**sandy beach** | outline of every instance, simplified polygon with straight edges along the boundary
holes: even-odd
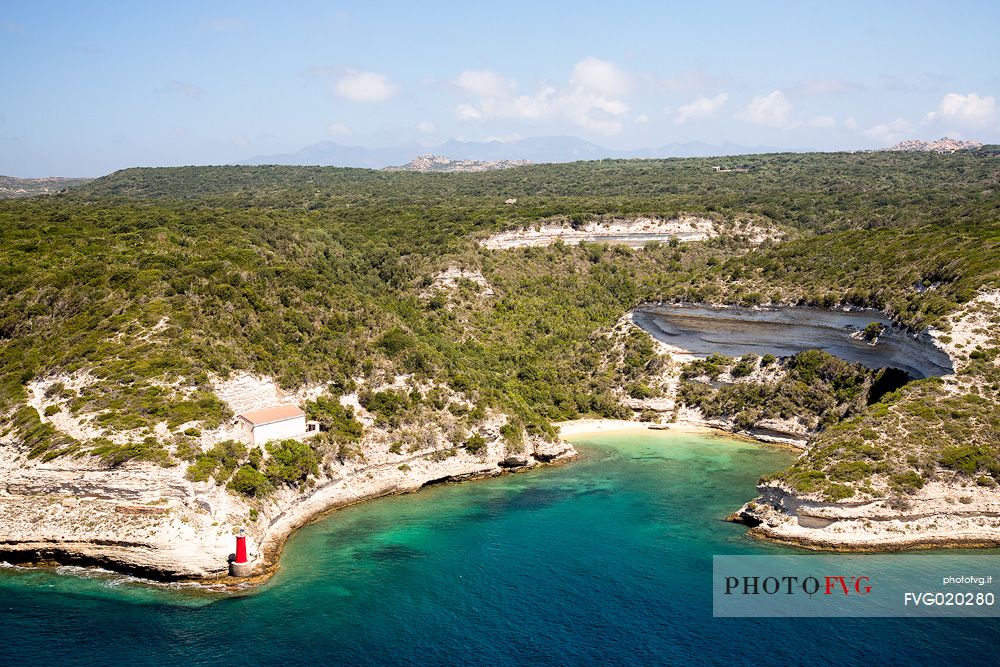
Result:
[[[731,436],[732,434],[710,426],[687,421],[681,421],[662,424],[611,419],[577,419],[557,423],[561,438],[569,440],[577,439],[588,436],[613,432],[642,431],[652,430],[659,431],[668,431],[688,433],[722,433]]]

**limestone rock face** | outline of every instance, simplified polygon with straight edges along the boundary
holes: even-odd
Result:
[[[552,245],[557,242],[575,246],[581,242],[601,242],[618,243],[638,248],[650,241],[698,241],[718,236],[723,226],[711,219],[685,215],[671,219],[641,217],[591,221],[581,225],[574,225],[567,222],[550,222],[527,228],[507,231],[482,240],[481,245],[485,248],[493,250]],[[780,238],[781,234],[775,230],[748,223],[744,226],[732,228],[747,236],[754,243]]]
[[[757,487],[761,495],[735,513],[740,522],[752,526],[751,535],[771,540],[819,550],[852,551],[886,551],[941,546],[1000,546],[1000,495],[993,489],[961,485],[951,482],[932,482],[904,500],[887,498],[844,502],[831,502],[796,492],[779,482],[770,482]]]
[[[513,460],[517,469],[573,458],[575,451],[568,443],[526,443],[526,453],[510,455],[497,432],[504,420],[496,419],[482,430],[488,438],[485,449],[476,454],[435,441],[415,451],[397,455],[388,449],[388,434],[373,429],[361,445],[362,455],[348,462],[326,461],[313,485],[300,489],[285,486],[265,500],[252,501],[232,494],[212,481],[194,483],[185,478],[185,464],[165,468],[154,464],[131,462],[116,468],[105,468],[98,459],[61,457],[49,462],[27,459],[23,450],[9,437],[0,443],[0,560],[27,563],[53,562],[98,565],[119,571],[161,580],[225,578],[229,570],[229,557],[235,549],[235,534],[242,527],[248,533],[249,561],[239,575],[267,573],[275,564],[285,539],[296,528],[325,510],[380,496],[416,491],[430,482],[494,476],[505,472],[504,463]]]

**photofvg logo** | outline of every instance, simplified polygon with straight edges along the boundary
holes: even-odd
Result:
[[[839,555],[800,556],[715,556],[713,568],[713,610],[716,617],[953,616],[1000,616],[994,574],[1000,574],[1000,556],[931,554]]]
[[[767,577],[751,576],[738,577],[732,576],[726,577],[725,595],[786,595],[803,594],[811,596],[820,594],[821,589],[823,595],[849,594],[868,595],[872,589],[869,576],[825,575],[821,577],[811,575],[803,578],[795,576]]]

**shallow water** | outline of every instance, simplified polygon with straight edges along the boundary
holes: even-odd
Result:
[[[634,321],[658,340],[701,356],[716,353],[732,356],[754,353],[759,355],[790,356],[808,349],[820,349],[846,360],[875,369],[886,367],[898,368],[917,379],[953,373],[952,364],[947,354],[935,346],[931,337],[925,333],[916,336],[896,326],[883,314],[874,310],[845,311],[803,307],[764,309],[645,305],[634,309]],[[885,330],[875,345],[850,336],[875,321],[885,325]]]
[[[652,431],[601,435],[580,446],[584,460],[569,465],[479,482],[437,487],[344,509],[298,532],[288,544],[277,576],[255,595],[222,598],[136,586],[123,578],[91,578],[9,569],[0,572],[0,664],[380,664],[749,664],[930,664],[959,658],[963,664],[993,664],[999,621],[868,619],[712,619],[710,580],[713,554],[790,553],[787,549],[748,540],[744,528],[719,519],[753,495],[757,476],[788,464],[793,453],[725,439]]]

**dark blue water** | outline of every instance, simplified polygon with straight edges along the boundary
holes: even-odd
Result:
[[[1000,620],[812,619],[713,619],[710,580],[713,554],[790,553],[746,539],[743,528],[718,520],[753,494],[757,475],[782,467],[792,458],[788,452],[720,439],[653,432],[606,436],[583,449],[586,458],[572,465],[492,480],[432,489],[349,508],[300,531],[287,546],[279,575],[253,596],[218,598],[137,586],[127,580],[7,569],[0,572],[0,665],[73,664],[227,665],[232,664],[442,664],[540,665],[679,664],[997,664]]]

